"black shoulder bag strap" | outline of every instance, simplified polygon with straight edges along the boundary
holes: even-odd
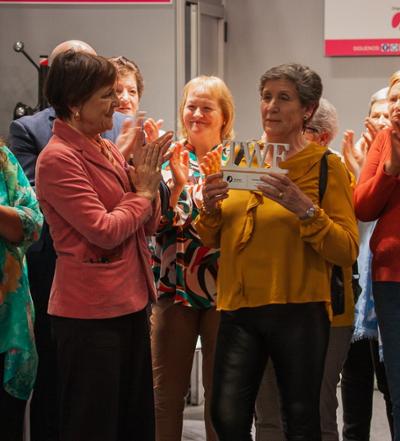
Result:
[[[319,203],[320,207],[324,196],[327,187],[328,171],[328,167],[327,156],[333,153],[327,149],[321,158],[320,164],[319,187]],[[359,273],[357,259],[352,267],[352,282],[354,298],[354,302],[356,302],[361,292],[361,288],[359,284]]]
[[[327,156],[332,153],[328,149],[323,155],[321,158],[320,163],[319,185],[319,204],[321,207],[322,200],[324,196],[327,187],[328,169]]]

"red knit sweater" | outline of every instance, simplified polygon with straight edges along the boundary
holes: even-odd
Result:
[[[374,281],[389,281],[400,282],[400,177],[388,175],[384,170],[384,164],[391,156],[391,129],[386,129],[378,134],[368,154],[365,166],[361,174],[359,183],[355,190],[354,196],[356,216],[362,221],[370,221],[379,219],[370,242],[370,246],[373,254],[372,277]]]

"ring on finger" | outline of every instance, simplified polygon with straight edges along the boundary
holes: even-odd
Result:
[[[283,192],[279,192],[278,197],[279,199],[283,199],[284,195],[284,193]]]

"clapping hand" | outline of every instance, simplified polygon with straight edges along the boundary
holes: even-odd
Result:
[[[169,162],[172,174],[172,184],[170,187],[170,205],[173,209],[177,205],[180,195],[184,187],[188,180],[189,174],[189,152],[186,150],[184,150],[182,144],[176,143],[170,151],[171,157],[170,155]]]
[[[174,185],[182,189],[188,180],[189,174],[189,152],[183,149],[182,143],[177,142],[173,147],[171,156],[169,162],[172,174]]]
[[[357,147],[354,142],[354,131],[350,130],[346,130],[344,134],[342,142],[342,153],[344,157],[345,163],[349,171],[355,175],[357,179],[365,162],[368,147],[368,145],[364,138],[362,138]]]
[[[120,134],[116,140],[116,144],[119,150],[123,155],[126,161],[131,161],[134,155],[138,148],[144,144],[144,139],[145,139],[143,131],[141,127],[141,121],[135,121],[130,118],[128,118],[123,121]]]
[[[208,152],[204,157],[200,167],[206,178],[202,191],[203,201],[203,206],[206,212],[210,214],[219,210],[223,200],[229,196],[228,191],[228,184],[222,180],[223,174],[221,171],[222,145],[211,152]]]
[[[158,191],[158,186],[161,179],[161,164],[163,163],[166,152],[171,144],[173,136],[173,132],[168,132],[155,140],[155,141],[139,147],[136,152],[134,166],[129,168],[129,173],[132,184],[136,190],[137,194],[147,198],[153,200]]]
[[[366,146],[365,151],[366,149],[365,155],[367,154],[369,150],[379,131],[378,127],[370,117],[365,118],[365,123],[366,131],[361,135],[364,140],[366,144]]]
[[[400,175],[400,120],[396,119],[392,121],[391,144],[391,156],[389,160],[385,164],[385,170],[388,174],[396,176]]]
[[[153,118],[149,118],[144,122],[143,127],[143,129],[146,135],[146,138],[147,142],[152,142],[156,140],[159,136],[159,131],[162,126],[164,122],[162,119],[161,119],[156,122]]]
[[[201,170],[204,174],[206,176],[220,172],[221,168],[222,154],[222,145],[216,149],[212,151],[207,153],[204,157],[202,162],[200,165]]]

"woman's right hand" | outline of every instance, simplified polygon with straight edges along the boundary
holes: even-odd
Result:
[[[169,160],[170,167],[172,174],[174,186],[179,187],[181,191],[188,181],[189,173],[189,152],[186,150],[184,150],[182,145],[178,141],[172,148],[172,155]]]
[[[372,145],[372,144],[380,130],[379,128],[370,117],[365,118],[365,123],[366,131],[363,132],[362,137],[364,140],[366,144],[366,151],[365,153],[367,154]]]
[[[218,172],[207,176],[202,190],[203,200],[203,207],[206,213],[211,214],[219,210],[221,202],[228,197],[228,183],[222,180],[223,176],[223,172]]]
[[[341,149],[348,170],[352,173],[358,178],[365,161],[367,151],[366,149],[367,145],[363,138],[359,144],[359,148],[355,145],[354,140],[354,132],[351,130],[346,130],[343,137]]]
[[[174,209],[178,203],[181,193],[185,185],[187,184],[189,176],[189,152],[186,150],[184,150],[182,144],[177,143],[170,149],[172,152],[171,156],[169,159],[170,168],[172,173],[172,183],[170,186],[170,206]]]
[[[168,132],[155,141],[142,146],[137,153],[135,165],[129,168],[129,173],[131,182],[135,189],[137,194],[146,198],[152,200],[157,196],[158,188],[161,178],[161,166],[165,154],[172,142],[173,132]]]

